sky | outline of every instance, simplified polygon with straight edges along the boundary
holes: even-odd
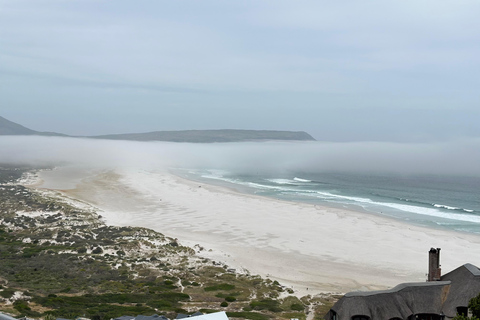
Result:
[[[480,18],[480,2],[476,0],[322,1],[246,0],[242,1],[192,0],[167,1],[151,0],[128,1],[122,0],[0,0],[0,116],[38,131],[51,131],[74,135],[85,135],[194,129],[256,129],[306,131],[318,140],[340,142],[358,141],[434,143],[480,138]]]

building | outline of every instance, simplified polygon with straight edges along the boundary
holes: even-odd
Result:
[[[0,312],[0,320],[16,320],[16,319],[6,314]]]
[[[450,319],[459,314],[468,314],[468,302],[480,293],[480,269],[472,264],[466,264],[442,276],[439,261],[439,249],[432,248],[429,253],[429,270],[427,282],[401,284],[389,290],[366,292],[349,292],[337,302],[325,316],[325,320],[437,320]]]

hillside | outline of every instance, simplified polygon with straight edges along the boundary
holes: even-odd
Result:
[[[115,140],[146,141],[190,142],[195,143],[231,142],[252,141],[277,140],[306,141],[312,141],[316,140],[312,136],[305,132],[262,130],[237,130],[225,129],[223,130],[195,130],[173,131],[159,131],[144,133],[114,134],[95,136],[88,136],[84,138]],[[29,129],[21,125],[8,120],[0,116],[0,135],[30,135],[53,136],[66,136],[68,135],[50,132],[41,132]]]
[[[328,295],[316,297],[307,296],[300,299],[293,295],[293,290],[283,286],[278,282],[252,275],[246,270],[235,270],[226,265],[201,256],[206,249],[197,244],[192,248],[183,246],[175,239],[146,228],[106,226],[94,207],[64,197],[53,191],[24,187],[21,182],[35,178],[35,169],[0,165],[0,311],[36,319],[48,316],[74,319],[81,316],[97,320],[106,320],[124,315],[153,314],[162,314],[171,319],[182,313],[226,311],[230,319],[306,319],[307,312],[319,317],[332,306],[334,299]]]
[[[313,141],[315,139],[305,132],[279,131],[255,130],[237,130],[225,129],[223,130],[195,130],[173,131],[160,131],[145,133],[123,134],[96,136],[91,138],[103,139],[122,140],[147,141],[160,141],[183,142],[207,143],[218,142],[237,142],[244,141],[267,140],[296,140],[305,141],[309,140]]]
[[[27,128],[18,124],[8,120],[0,116],[0,135],[34,135],[39,133],[35,131]]]
[[[51,132],[41,132],[30,129],[23,126],[14,122],[8,120],[0,116],[0,135],[30,135],[53,136],[67,136],[62,134]]]

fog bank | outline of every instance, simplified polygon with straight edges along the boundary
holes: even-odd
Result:
[[[6,163],[42,166],[85,166],[99,168],[136,167],[145,169],[194,168],[204,168],[225,169],[242,173],[296,171],[300,170],[317,172],[338,171],[418,174],[447,174],[480,176],[480,139],[467,139],[431,144],[417,144],[370,142],[338,143],[312,142],[259,142],[200,144],[182,143],[115,141],[72,138],[26,136],[2,136],[0,140],[0,163]]]

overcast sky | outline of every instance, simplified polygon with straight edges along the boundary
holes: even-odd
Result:
[[[192,129],[267,129],[307,131],[320,141],[375,141],[426,142],[451,140],[480,136],[480,0],[326,1],[245,0],[241,1],[189,0],[166,1],[154,0],[123,1],[81,0],[56,1],[48,0],[0,0],[0,116],[39,131],[53,131],[77,135]]]

